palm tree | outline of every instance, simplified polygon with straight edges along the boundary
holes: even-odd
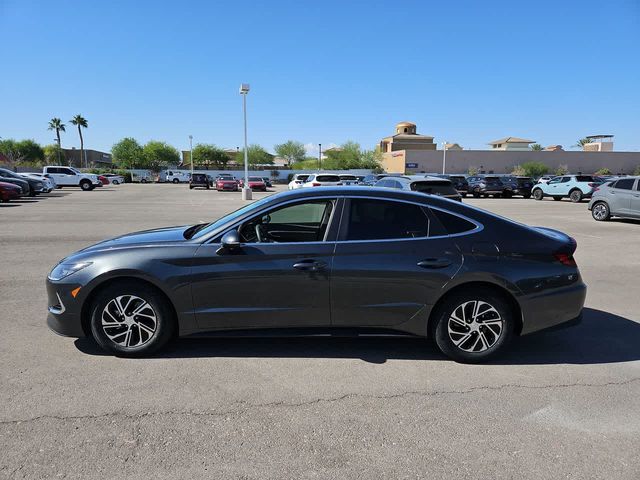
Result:
[[[592,143],[593,141],[592,139],[588,138],[584,137],[586,138],[579,139],[576,144],[575,147],[582,148],[586,145]]]
[[[76,114],[70,121],[70,123],[77,126],[80,139],[81,160],[80,162],[81,168],[84,161],[85,167],[88,166],[84,155],[84,148],[83,143],[82,128],[88,128],[88,123],[86,119],[79,114]]]
[[[530,148],[533,151],[539,151],[543,150],[542,146],[539,144],[535,143],[531,145]]]
[[[55,130],[56,132],[58,147],[58,162],[60,165],[60,156],[61,144],[60,131],[65,131],[65,124],[63,124],[60,118],[55,117],[50,120],[48,127],[48,130]]]

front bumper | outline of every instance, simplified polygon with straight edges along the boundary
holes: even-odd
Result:
[[[83,328],[81,315],[82,311],[82,303],[80,295],[73,297],[72,291],[79,286],[77,283],[70,284],[62,283],[55,283],[48,279],[46,285],[48,301],[48,309],[47,324],[51,330],[60,335],[79,338],[86,336]]]

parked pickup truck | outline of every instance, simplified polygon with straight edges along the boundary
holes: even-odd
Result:
[[[537,183],[532,190],[532,195],[535,200],[541,200],[546,196],[551,196],[554,200],[559,201],[568,196],[572,202],[577,203],[586,198],[590,198],[595,189],[603,183],[600,180],[590,175],[573,175],[569,174],[567,175],[557,176],[548,181],[548,183]]]
[[[49,176],[54,179],[58,187],[58,188],[74,186],[75,187],[79,187],[84,191],[89,191],[101,185],[97,175],[93,174],[84,173],[72,167],[64,166],[45,166],[42,173]]]

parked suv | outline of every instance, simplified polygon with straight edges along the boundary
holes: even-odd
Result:
[[[462,197],[457,191],[450,180],[439,177],[431,176],[409,175],[411,176],[391,177],[384,177],[375,184],[376,187],[394,188],[403,190],[412,191],[439,196],[453,200],[462,201]]]
[[[604,221],[609,220],[612,216],[630,218],[640,219],[640,177],[624,177],[597,187],[593,193],[588,208],[592,213],[593,218],[598,221]]]
[[[59,188],[67,186],[79,186],[84,191],[89,191],[101,185],[97,175],[84,173],[72,167],[62,166],[45,166],[42,173],[49,176],[54,179]]]
[[[502,181],[507,187],[503,192],[503,196],[507,197],[515,195],[519,195],[525,198],[530,198],[533,185],[533,180],[531,177],[521,176],[506,176],[502,177]]]
[[[564,175],[555,177],[545,184],[541,183],[535,185],[532,191],[533,198],[540,201],[546,196],[551,196],[554,200],[559,201],[566,197],[570,198],[572,202],[577,203],[586,198],[590,198],[595,189],[602,183],[591,175]]]
[[[288,185],[288,189],[291,190],[301,188],[306,181],[307,179],[310,175],[308,174],[295,174],[292,179]]]
[[[484,175],[480,176],[476,176],[468,177],[468,192],[472,194],[475,198],[479,198],[481,196],[487,197],[492,194],[495,197],[500,197],[507,189],[511,194],[512,188],[504,184],[499,176],[491,175]]]
[[[205,189],[210,189],[210,181],[208,175],[201,173],[193,173],[190,178],[189,183],[189,188],[192,189],[198,187],[207,188]]]

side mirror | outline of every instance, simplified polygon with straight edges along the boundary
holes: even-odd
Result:
[[[240,239],[239,234],[237,230],[231,230],[223,235],[221,242],[221,247],[217,253],[221,253],[223,251],[232,251],[240,247]]]

